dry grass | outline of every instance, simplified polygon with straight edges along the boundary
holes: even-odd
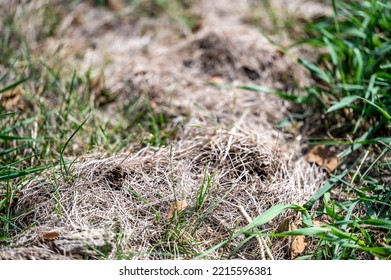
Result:
[[[321,182],[323,177],[317,171],[302,160],[293,162],[283,156],[277,150],[272,150],[264,143],[257,142],[250,136],[220,131],[212,136],[201,136],[191,141],[183,141],[178,145],[161,149],[144,148],[136,153],[106,158],[89,158],[75,165],[72,171],[72,178],[64,180],[58,168],[49,172],[23,189],[23,194],[18,203],[18,211],[28,211],[17,222],[26,228],[34,223],[38,225],[16,242],[23,247],[41,247],[51,253],[44,258],[54,258],[59,254],[69,258],[80,258],[87,254],[89,258],[103,257],[93,251],[79,250],[80,242],[73,244],[69,242],[76,233],[90,229],[97,230],[107,234],[96,235],[96,240],[89,244],[102,250],[104,242],[108,244],[106,253],[108,258],[117,258],[119,253],[134,259],[191,258],[227,237],[236,229],[244,227],[247,222],[237,207],[240,204],[250,216],[254,218],[275,204],[305,202]],[[198,194],[206,175],[212,177],[207,196],[201,208],[195,209]],[[171,220],[165,219],[175,201],[186,200],[190,206]],[[260,252],[250,244],[239,250],[235,257],[246,259],[259,258]],[[226,258],[243,239],[233,240],[225,251],[217,251],[209,258],[217,259]],[[54,241],[40,238],[44,232],[57,231],[61,235]],[[280,258],[286,253],[277,249],[281,246],[278,242],[272,246],[273,257]],[[18,258],[18,248],[16,252],[12,250],[1,252],[2,258]],[[278,222],[268,225],[268,230],[276,229]],[[31,258],[43,256],[32,253]],[[32,236],[26,241],[26,235]],[[177,251],[175,247],[184,247]],[[189,251],[182,254],[184,248]],[[180,224],[181,229],[176,228]],[[170,234],[174,235],[167,239]]]
[[[59,165],[26,184],[15,207],[17,213],[25,211],[15,222],[26,230],[13,238],[12,243],[0,250],[0,259],[70,259],[91,258],[163,259],[194,258],[248,224],[238,205],[253,219],[275,204],[304,203],[324,181],[323,173],[302,159],[298,141],[287,142],[274,126],[288,114],[288,104],[273,96],[212,87],[206,84],[210,77],[217,76],[227,83],[238,84],[259,84],[281,90],[292,90],[296,84],[305,85],[309,83],[307,72],[282,55],[255,30],[240,23],[241,16],[224,9],[234,8],[220,0],[212,5],[200,4],[198,9],[202,11],[205,19],[201,31],[178,42],[178,37],[166,29],[159,33],[159,21],[137,22],[127,21],[127,17],[83,2],[65,16],[53,36],[41,42],[21,27],[29,37],[35,54],[48,56],[47,64],[54,65],[58,59],[67,70],[69,65],[91,75],[92,80],[102,78],[106,90],[112,95],[113,99],[107,106],[97,107],[97,115],[115,122],[123,117],[120,108],[126,107],[130,100],[141,96],[149,99],[153,112],[170,116],[170,126],[178,128],[167,146],[159,148],[145,147],[132,143],[121,145],[130,148],[116,155],[92,155],[82,157],[71,169],[71,176],[64,176]],[[246,237],[242,236],[211,254],[210,259],[238,258],[243,259],[260,259],[261,253],[255,239],[235,250]],[[274,240],[270,245],[273,257],[277,259],[287,258],[287,251],[281,240]],[[166,218],[175,201],[186,200],[190,206],[167,221]],[[264,227],[269,232],[276,229],[280,218]],[[60,233],[52,240],[44,237],[47,232]],[[86,143],[79,141],[76,145],[80,151],[85,150]],[[102,19],[98,22],[92,21],[97,15]],[[227,25],[221,26],[222,19]]]

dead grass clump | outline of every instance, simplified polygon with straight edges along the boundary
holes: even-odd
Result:
[[[176,146],[157,149],[145,148],[133,154],[103,158],[90,158],[74,166],[72,178],[64,178],[58,168],[26,186],[17,206],[17,212],[26,211],[17,221],[23,227],[36,226],[16,238],[12,249],[1,251],[0,258],[28,258],[24,252],[29,252],[31,258],[56,258],[60,256],[68,258],[118,258],[125,257],[135,259],[192,258],[231,235],[232,231],[244,227],[247,223],[237,206],[241,205],[253,219],[271,206],[280,203],[300,202],[310,195],[319,179],[308,178],[308,165],[302,162],[297,166],[292,166],[277,153],[248,136],[234,136],[221,131],[208,138],[199,136],[192,141],[183,141]],[[244,237],[232,241],[227,248],[214,252],[209,258],[227,258]],[[248,244],[238,251],[235,257],[250,259],[259,259],[259,253]],[[185,201],[189,206],[167,219],[168,213],[176,201]],[[52,240],[43,238],[45,232],[58,232]],[[35,253],[37,247],[42,247],[47,254]]]
[[[323,178],[318,169],[295,157],[296,144],[287,144],[273,126],[284,117],[288,105],[274,96],[206,86],[207,79],[216,76],[226,83],[257,84],[275,89],[290,90],[296,82],[302,85],[308,81],[305,71],[281,54],[256,31],[242,26],[230,28],[238,23],[236,13],[222,26],[220,16],[226,7],[234,10],[234,6],[218,1],[203,4],[207,22],[195,36],[183,42],[175,42],[176,35],[158,21],[139,21],[135,26],[126,15],[115,14],[111,10],[94,7],[85,2],[77,5],[65,16],[54,36],[41,45],[47,55],[58,52],[59,65],[80,65],[80,71],[86,75],[94,102],[101,105],[98,114],[108,114],[108,119],[116,121],[123,115],[126,123],[134,112],[146,112],[144,108],[149,102],[148,113],[161,115],[170,119],[173,126],[181,125],[171,147],[135,149],[134,143],[125,144],[134,147],[133,152],[107,157],[92,156],[73,165],[70,176],[63,175],[60,166],[25,185],[14,213],[22,213],[14,223],[27,230],[15,237],[9,248],[0,248],[0,259],[78,259],[82,258],[135,259],[191,259],[224,240],[248,224],[244,211],[253,219],[275,204],[303,203],[320,184]],[[262,256],[255,239],[238,248],[246,236],[240,236],[209,255],[210,259],[240,258],[259,260]],[[284,258],[286,254],[283,242],[268,243],[275,258]],[[259,230],[273,231],[279,223],[277,219]],[[105,90],[110,93],[110,99],[100,98]],[[126,126],[122,131],[113,129],[113,133],[128,133]]]
[[[71,231],[65,227],[59,227],[37,226],[34,230],[25,232],[16,237],[17,242],[11,247],[5,250],[0,250],[0,259],[23,259],[27,260],[42,259],[61,260],[70,259],[95,259],[102,256],[104,253],[113,249],[113,236],[106,229],[88,228],[81,228]]]
[[[275,89],[286,90],[292,89],[295,82],[304,85],[308,82],[305,71],[297,65],[289,58],[280,53],[276,48],[265,39],[247,30],[241,33],[240,30],[229,30],[222,28],[201,33],[199,37],[190,43],[188,53],[184,56],[183,65],[188,68],[197,70],[206,76],[221,77],[225,80],[229,81],[256,82]]]

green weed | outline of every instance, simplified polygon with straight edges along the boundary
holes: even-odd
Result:
[[[31,159],[36,155],[22,157],[21,153],[32,141],[39,141],[35,138],[21,136],[14,134],[18,129],[23,128],[30,122],[18,119],[19,112],[7,112],[4,107],[0,105],[0,118],[1,122],[0,131],[0,148],[2,148],[0,155],[0,240],[6,241],[15,230],[21,230],[14,222],[15,219],[24,213],[14,213],[13,206],[19,195],[20,190],[24,185],[27,176],[39,172],[47,168],[47,166],[34,166],[26,167]],[[0,89],[0,96],[5,93],[14,89],[18,86],[24,83],[27,79],[23,79]],[[0,78],[0,82],[5,79],[9,71]]]
[[[312,39],[301,42],[313,46],[327,48],[328,52],[320,57],[318,65],[314,65],[303,60],[299,61],[312,72],[319,81],[318,85],[313,90],[329,118],[333,115],[335,120],[344,124],[343,130],[337,133],[349,133],[353,138],[358,136],[376,124],[378,128],[368,137],[377,135],[384,136],[389,134],[391,99],[389,92],[391,85],[391,74],[389,65],[391,61],[391,5],[386,1],[333,1],[334,13],[334,18],[309,25],[307,32],[313,35]]]
[[[329,134],[354,140],[339,155],[340,159],[355,159],[347,169],[332,177],[329,183],[321,189],[306,207],[309,209],[313,202],[323,195],[322,206],[317,214],[329,217],[333,225],[328,227],[335,236],[324,235],[313,254],[313,258],[338,259],[359,258],[359,252],[366,252],[377,258],[389,259],[391,255],[389,239],[390,235],[389,220],[391,216],[389,194],[391,190],[389,183],[381,178],[390,171],[389,159],[390,131],[391,96],[389,92],[391,87],[391,74],[389,66],[391,59],[391,7],[388,1],[332,1],[334,13],[333,17],[317,23],[309,25],[308,30],[314,38],[303,43],[316,47],[327,48],[328,52],[320,57],[317,66],[303,60],[298,60],[312,72],[318,81],[317,85],[310,90],[316,96],[317,104],[329,124],[340,124],[336,130],[331,127],[324,127]],[[332,189],[345,199],[339,201],[330,193]],[[338,141],[332,140],[327,144],[338,145]]]
[[[303,95],[279,92],[260,86],[241,86],[242,89],[271,94],[303,106],[304,115],[304,120],[313,124],[319,119],[314,133],[317,139],[312,142],[310,133],[310,143],[338,146],[339,151],[340,167],[325,185],[318,190],[301,209],[297,208],[302,214],[303,229],[292,232],[271,235],[277,237],[296,235],[305,235],[314,238],[316,247],[308,250],[308,255],[301,257],[308,259],[349,259],[372,258],[391,259],[390,237],[391,195],[390,183],[384,178],[391,173],[389,152],[391,141],[390,133],[391,125],[391,71],[391,5],[386,1],[381,0],[363,1],[342,1],[332,0],[332,7],[334,11],[333,16],[314,23],[308,23],[306,29],[308,39],[298,42],[312,47],[328,50],[320,55],[317,64],[295,56],[266,35],[275,46],[286,55],[291,57],[310,71],[316,81],[316,85],[306,89]],[[330,222],[322,227],[314,227],[311,221],[324,218]],[[286,208],[277,206],[270,209],[273,213],[280,213]],[[333,138],[319,141],[319,135],[327,135]],[[240,230],[234,237],[244,233]],[[223,243],[210,249],[214,250]],[[315,207],[318,202],[320,206]]]

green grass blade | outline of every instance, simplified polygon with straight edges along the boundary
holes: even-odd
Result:
[[[299,57],[298,62],[301,64],[313,73],[319,78],[324,81],[328,84],[331,84],[331,78],[322,70],[319,67],[312,63],[304,59],[300,58]]]
[[[344,247],[352,248],[367,252],[377,254],[389,258],[391,255],[391,246],[381,247],[368,247],[351,244],[344,244]]]
[[[338,56],[336,51],[335,48],[327,37],[324,37],[324,41],[328,47],[330,55],[333,65],[338,65]]]
[[[241,230],[240,230],[233,234],[231,238],[227,240],[225,240],[214,246],[203,253],[195,257],[195,259],[200,259],[205,257],[216,250],[223,246],[232,239],[233,239],[245,233],[250,231],[255,228],[265,224],[267,223],[285,210],[289,208],[296,209],[301,209],[303,208],[297,205],[275,205],[257,217],[248,225]]]
[[[349,96],[342,98],[340,101],[335,103],[331,106],[330,106],[326,112],[327,113],[328,113],[344,108],[348,106],[352,103],[358,99],[359,99],[359,96]]]
[[[275,205],[257,217],[249,224],[240,231],[240,232],[244,232],[249,231],[255,228],[265,224],[272,220],[274,218],[285,210],[289,208],[292,208],[292,205]]]
[[[353,51],[355,54],[356,67],[355,74],[355,78],[356,82],[360,82],[362,79],[362,77],[364,65],[363,57],[359,49],[358,48],[354,48]]]
[[[0,139],[3,140],[10,140],[27,141],[42,141],[39,139],[26,137],[22,137],[13,135],[0,134]]]
[[[347,170],[345,170],[345,171],[338,175],[332,178],[321,188],[303,205],[304,208],[309,209],[313,206],[313,204],[317,201],[327,192],[341,179],[347,174]]]
[[[42,171],[48,168],[48,166],[39,166],[41,167],[36,167],[28,168],[23,170],[15,171],[0,171],[0,181],[6,181],[17,178],[25,176],[31,174],[41,171]]]
[[[225,240],[221,242],[211,248],[207,250],[201,254],[197,255],[194,259],[196,260],[201,259],[207,256],[213,252],[217,250],[221,247],[225,245],[228,242]]]
[[[377,227],[386,229],[391,230],[391,222],[390,220],[378,219],[367,219],[369,220],[364,220],[358,221],[359,224],[363,224],[370,225]]]
[[[382,108],[373,102],[365,98],[359,97],[357,97],[369,104],[376,108],[387,120],[389,122],[391,122],[391,115],[389,115],[387,111],[386,111]]]
[[[268,88],[263,86],[237,86],[233,88],[235,88],[256,92],[271,94],[275,95],[283,99],[297,103],[301,104],[305,103],[309,103],[308,102],[307,98],[293,95],[288,93],[286,93]]]
[[[378,129],[378,126],[373,126],[375,127],[372,127],[368,130],[361,136],[348,148],[343,151],[339,154],[338,153],[338,158],[342,158],[341,159],[347,156],[359,148],[364,144],[367,144],[367,140],[370,136],[375,131]]]
[[[12,130],[16,130],[16,129],[21,127],[26,126],[29,124],[34,123],[37,119],[37,117],[32,117],[34,118],[29,118],[18,123],[14,125],[12,125],[2,130],[0,130],[0,134],[6,134],[12,131]]]
[[[0,90],[0,94],[4,93],[15,88],[19,85],[27,81],[28,79],[29,81],[29,78],[25,78],[25,79],[20,80],[12,84],[1,89]]]
[[[339,23],[338,18],[338,13],[336,5],[336,1],[334,0],[332,0],[333,14],[334,22],[337,33],[341,32],[340,31]]]
[[[77,133],[80,130],[90,117],[92,113],[92,111],[88,116],[77,128],[67,140],[63,147],[62,148],[60,152],[60,161],[65,170],[66,175],[69,175],[68,169],[67,169],[64,157],[64,154],[65,150],[69,143]]]
[[[5,80],[8,75],[12,70],[13,68],[14,70],[14,67],[17,61],[17,58],[7,70],[5,74],[1,77],[0,78],[0,83],[1,83]]]
[[[325,227],[311,227],[307,228],[304,228],[291,231],[288,231],[280,233],[274,233],[270,236],[277,237],[295,236],[300,235],[313,236],[323,234],[331,231],[329,228]],[[261,235],[265,235],[267,234],[263,234]]]

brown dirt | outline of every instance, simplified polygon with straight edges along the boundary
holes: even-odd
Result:
[[[303,203],[320,186],[324,174],[317,168],[305,162],[300,152],[299,139],[289,141],[273,127],[288,114],[288,104],[274,96],[232,89],[212,87],[206,83],[212,76],[232,85],[247,84],[260,85],[280,90],[292,90],[295,84],[308,85],[310,80],[306,71],[278,51],[254,28],[242,22],[251,1],[198,1],[193,9],[203,17],[201,28],[195,33],[170,28],[170,23],[163,20],[140,19],[136,21],[110,9],[98,8],[84,1],[68,13],[56,35],[35,47],[37,53],[42,52],[54,57],[68,67],[78,68],[81,72],[90,71],[92,76],[98,77],[104,74],[106,86],[118,102],[146,94],[154,103],[154,109],[175,116],[173,124],[186,120],[168,147],[158,149],[149,147],[137,150],[131,147],[127,153],[107,157],[96,155],[87,157],[74,166],[72,179],[64,180],[59,169],[46,173],[23,189],[17,207],[18,211],[34,208],[16,221],[24,226],[37,225],[16,237],[11,247],[0,249],[0,259],[58,259],[99,258],[97,251],[106,252],[108,258],[117,258],[119,244],[124,252],[133,259],[165,258],[155,253],[171,245],[162,243],[162,237],[170,232],[172,224],[165,219],[175,201],[185,199],[191,207],[183,213],[189,217],[189,228],[174,242],[200,241],[193,249],[201,253],[229,236],[235,230],[248,224],[236,206],[241,204],[253,219],[273,205],[288,203]],[[195,200],[206,173],[214,176],[208,199],[203,207],[211,213],[201,221],[194,213]],[[256,259],[261,257],[251,241],[233,257],[245,259]],[[278,243],[271,245],[274,258],[287,258],[287,251]],[[60,233],[54,240],[46,240],[42,235],[52,231]],[[215,251],[210,257],[216,259],[228,257],[221,251]],[[100,112],[111,118],[114,114],[110,106]],[[245,237],[240,237],[229,245],[233,250]],[[267,225],[266,229],[275,229],[278,224],[278,220]],[[187,258],[187,254],[173,255],[168,258]]]

